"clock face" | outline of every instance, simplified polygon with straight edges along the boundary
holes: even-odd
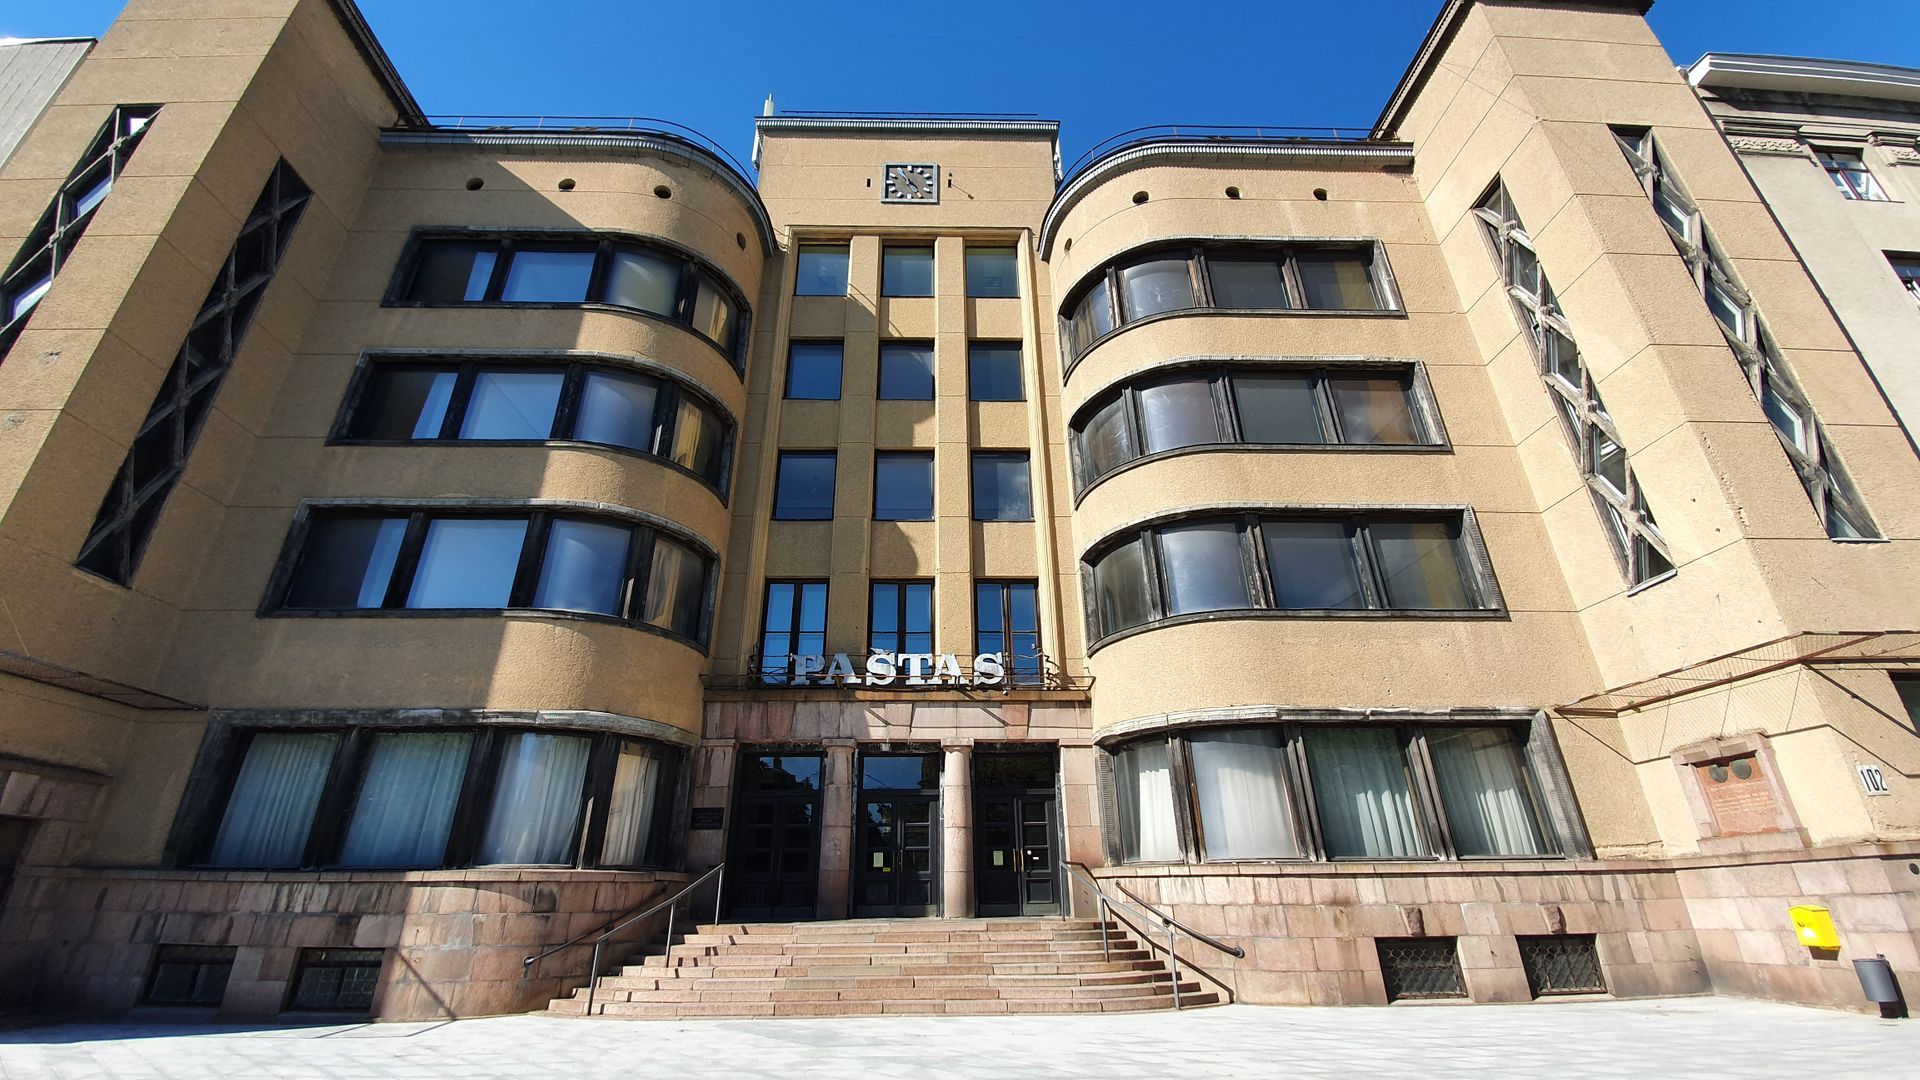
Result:
[[[938,176],[939,170],[936,164],[897,164],[885,164],[883,175],[883,202],[937,203],[939,199]]]

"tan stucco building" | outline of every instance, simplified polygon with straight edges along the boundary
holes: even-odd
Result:
[[[1085,915],[1121,896],[1177,918],[1180,965],[1220,998],[1302,1004],[1721,992],[1868,1009],[1850,961],[1882,955],[1909,985],[1920,979],[1920,684],[1906,681],[1920,650],[1920,461],[1900,424],[1913,334],[1834,300],[1846,253],[1813,250],[1733,124],[1721,82],[1676,70],[1633,1],[1452,0],[1369,133],[1131,138],[1061,172],[1057,124],[1027,120],[766,115],[747,164],[685,130],[446,125],[425,118],[348,0],[131,1],[0,167],[0,238],[19,252],[0,281],[0,858],[7,868],[0,960],[18,1002],[103,1012],[189,1006],[245,1016],[341,1007],[399,1019],[536,1009],[589,981],[583,941],[689,882],[732,923]],[[984,981],[964,995],[905,980],[809,990],[821,1011],[1021,1011]],[[1914,191],[1911,130],[1858,120],[1887,191]],[[1827,908],[1839,944],[1805,946],[1788,908]]]

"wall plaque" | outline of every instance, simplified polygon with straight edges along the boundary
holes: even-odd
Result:
[[[723,807],[694,807],[690,809],[689,830],[718,831],[724,827],[725,811]]]
[[[1697,765],[1696,774],[1719,835],[1746,835],[1778,831],[1780,827],[1778,807],[1756,756],[1749,755]]]

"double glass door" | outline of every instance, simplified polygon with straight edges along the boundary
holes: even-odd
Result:
[[[1056,914],[1061,912],[1057,849],[1058,828],[1054,753],[1050,752],[978,753],[974,758],[975,875],[979,914],[984,917]]]
[[[939,852],[940,838],[939,789],[939,754],[867,754],[861,758],[861,780],[856,821],[857,849],[854,870],[854,917],[916,917],[940,914]]]
[[[818,881],[818,821],[821,772],[821,756],[765,754],[743,758],[733,816],[727,884],[729,916],[739,921],[782,921],[814,918]]]

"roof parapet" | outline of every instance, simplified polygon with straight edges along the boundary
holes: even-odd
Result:
[[[1768,90],[1873,99],[1920,102],[1920,69],[1862,62],[1757,54],[1720,53],[1708,52],[1684,71],[1688,82],[1696,88]]]

